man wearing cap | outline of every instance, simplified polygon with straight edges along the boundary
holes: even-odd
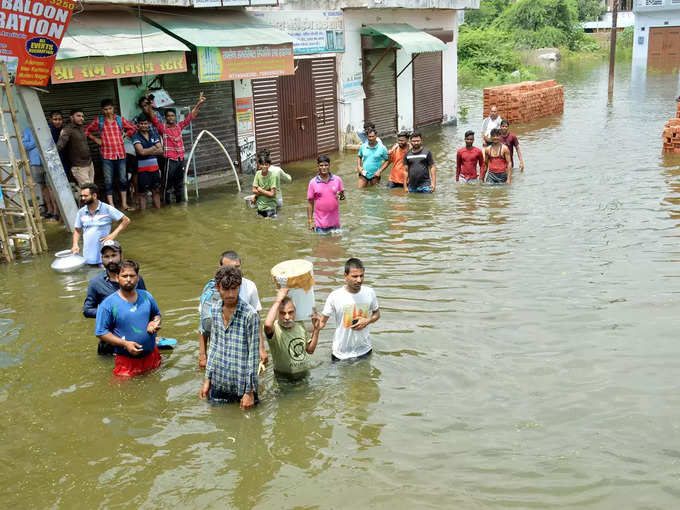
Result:
[[[106,269],[90,280],[88,287],[87,294],[83,307],[83,313],[86,318],[96,318],[97,310],[102,301],[120,288],[118,279],[119,273],[119,268],[122,258],[122,248],[119,242],[112,240],[107,240],[102,243],[101,254],[102,265]],[[114,350],[113,346],[100,340],[98,347],[98,354],[113,354]],[[140,274],[136,289],[147,290],[143,279]]]
[[[101,262],[101,243],[108,240],[113,240],[130,224],[130,219],[111,205],[101,202],[98,197],[98,187],[93,183],[87,183],[81,187],[80,195],[81,201],[84,205],[78,212],[75,222],[75,226],[72,238],[72,253],[79,253],[79,242],[82,234],[83,240],[83,256],[87,264],[98,266]],[[111,231],[112,221],[121,221],[115,230]]]

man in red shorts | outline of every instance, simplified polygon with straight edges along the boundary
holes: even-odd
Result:
[[[478,180],[484,167],[484,159],[482,151],[478,148],[474,146],[474,131],[467,131],[465,134],[465,147],[460,149],[457,154],[456,181],[469,182],[474,182]]]
[[[136,288],[139,277],[139,265],[128,258],[121,263],[118,277],[119,289],[104,300],[97,309],[95,334],[104,342],[114,345],[115,361],[114,375],[126,377],[137,375],[159,367],[162,361],[156,343],[156,333],[161,329],[161,315],[155,300],[149,292]]]

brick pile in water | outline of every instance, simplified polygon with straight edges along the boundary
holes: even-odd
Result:
[[[680,100],[679,100],[676,114],[676,118],[670,119],[665,125],[663,133],[663,147],[662,151],[665,153],[673,153],[680,154]]]
[[[540,81],[531,81],[488,88],[483,89],[483,114],[486,119],[490,114],[490,108],[495,105],[501,118],[510,122],[518,122],[525,123],[539,118],[564,113],[564,87],[554,80]]]

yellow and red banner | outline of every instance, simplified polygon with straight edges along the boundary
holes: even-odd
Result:
[[[292,43],[277,45],[265,45],[223,48],[225,47],[198,47],[199,81],[204,82],[226,81],[240,79],[246,79],[269,78],[284,75],[294,74],[293,48]]]
[[[153,74],[165,74],[185,72],[187,70],[185,53],[180,51],[174,52],[164,52],[150,53],[143,55],[125,55],[109,57],[87,57],[57,61],[52,71],[51,77],[54,84],[91,81],[107,79],[125,78]]]
[[[74,0],[0,0],[0,60],[7,62],[8,69],[14,77],[14,83],[18,85],[43,86],[47,84],[60,45],[76,4]]]

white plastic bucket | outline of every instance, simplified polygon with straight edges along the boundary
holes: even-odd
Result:
[[[272,268],[271,274],[278,288],[289,288],[288,294],[293,301],[296,309],[296,320],[307,320],[312,316],[315,304],[313,266],[311,262],[301,259],[295,259],[282,262]]]

